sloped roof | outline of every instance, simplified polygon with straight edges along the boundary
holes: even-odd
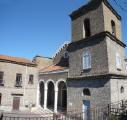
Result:
[[[69,45],[69,43],[70,42],[66,41],[65,42],[58,50],[53,56],[54,59],[58,53],[59,54],[61,50],[65,47]]]
[[[55,71],[68,69],[68,67],[64,67],[56,65],[52,64],[54,65],[52,65],[41,70],[39,71],[42,72],[50,72]]]
[[[6,61],[11,62],[12,62],[20,64],[26,64],[37,65],[35,63],[27,59],[23,58],[14,57],[5,55],[0,55],[0,61],[8,62]]]

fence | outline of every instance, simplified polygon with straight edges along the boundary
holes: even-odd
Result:
[[[12,113],[10,114],[4,113],[1,118],[3,120],[106,120],[106,119],[108,115],[107,113],[109,112],[105,112],[101,109],[94,109],[92,110],[88,110],[84,112],[78,111],[80,110],[75,111],[71,111],[63,113],[55,114],[50,114],[50,115],[45,117],[44,115],[42,118],[42,116],[30,114],[29,115],[25,114],[17,114],[19,113],[12,114]]]
[[[109,114],[108,110],[108,106],[107,108],[99,108],[87,110],[84,112],[79,111],[81,110],[70,111],[65,113],[59,114],[54,117],[55,120],[107,120],[108,115],[109,116],[108,112]]]
[[[55,116],[54,119],[57,120],[115,120],[113,119],[117,120],[115,119],[120,120],[127,120],[127,102],[126,100],[122,100],[120,101],[106,105],[106,106],[99,107],[91,109],[88,109],[84,112],[80,111],[82,110],[76,110],[78,109],[71,111],[67,111],[66,113],[62,113]]]
[[[121,101],[114,103],[113,103],[109,105],[108,106],[109,112],[115,115],[122,115],[127,116],[127,100],[121,100]]]
[[[23,114],[15,113],[11,114],[13,113],[7,114],[9,113],[3,113],[0,119],[1,120],[113,120],[112,117],[116,118],[117,116],[117,119],[121,117],[122,115],[122,119],[120,120],[127,120],[127,101],[123,101],[123,100],[116,103],[113,103],[106,106],[100,107],[98,108],[88,109],[83,112],[81,111],[83,110],[79,110],[75,109],[77,110],[68,111],[63,113],[53,114],[40,115],[30,114]],[[111,116],[112,115],[114,116]]]

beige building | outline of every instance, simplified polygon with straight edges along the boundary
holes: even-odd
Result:
[[[28,59],[12,57],[10,56],[0,55],[0,111],[22,111],[28,111],[34,108],[40,107],[38,105],[38,76],[39,70],[52,64],[52,60],[53,59],[44,57],[36,56],[34,57],[33,61],[28,60]]]
[[[38,56],[36,56],[33,58],[33,62],[37,64],[37,67],[39,71],[43,69],[48,66],[52,65],[53,63],[52,58],[44,57]]]
[[[25,110],[29,110],[29,106],[34,107],[36,106],[36,100],[37,86],[38,76],[37,65],[31,61],[23,58],[17,58],[8,56],[0,55],[0,110],[10,111],[13,110],[21,110],[19,111]]]

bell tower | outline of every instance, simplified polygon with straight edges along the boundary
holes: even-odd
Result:
[[[104,106],[110,103],[117,102],[124,99],[127,99],[127,94],[119,91],[125,89],[127,85],[127,76],[125,64],[125,49],[126,45],[122,42],[121,33],[121,17],[112,7],[107,0],[91,0],[89,3],[81,7],[75,11],[70,15],[72,22],[72,40],[68,47],[69,57],[69,70],[67,83],[68,85],[68,92],[69,102],[74,104],[73,106],[68,104],[68,109],[78,108],[81,109],[83,104],[84,104],[84,100],[89,102],[91,109],[99,106]],[[82,94],[86,88],[89,94]],[[75,98],[69,96],[76,96]],[[76,104],[78,100],[78,105]]]
[[[71,101],[74,105],[68,105],[70,109],[74,108],[78,108],[84,104],[84,100],[89,102],[91,108],[100,106],[104,106],[110,103],[117,102],[123,99],[127,99],[127,95],[125,91],[125,93],[118,92],[125,87],[126,89],[127,83],[127,76],[125,64],[125,49],[126,45],[122,42],[121,31],[121,17],[112,7],[107,0],[91,0],[89,3],[81,7],[75,11],[70,15],[72,22],[72,40],[68,47],[69,57],[69,62],[68,85],[69,85],[68,90],[69,101]],[[82,96],[83,88],[91,92],[92,93]],[[79,100],[79,93],[82,97]],[[78,96],[74,98],[69,96],[77,96]],[[78,100],[78,106],[76,104]],[[76,94],[74,93],[78,93],[78,95]]]
[[[91,0],[88,4],[81,7],[70,14],[70,15],[72,22],[72,42],[78,41],[84,39],[85,39],[105,31],[109,32],[114,36],[121,41],[122,41],[121,34],[121,18],[118,14],[108,2],[107,0]]]
[[[109,3],[107,0],[91,0],[89,3],[81,7],[70,14],[70,15],[72,22],[72,39],[71,43],[69,47],[70,53],[69,58],[70,70],[69,75],[74,76],[72,75],[77,76],[99,74],[110,73],[121,74],[125,75],[126,74],[125,65],[125,47],[126,45],[122,42],[121,31],[121,17],[114,9]],[[84,70],[84,66],[90,70]],[[120,69],[119,71],[118,69],[118,65]],[[117,60],[115,59],[121,59],[119,60],[115,61]],[[85,54],[85,53],[89,53],[90,54]],[[89,58],[85,58],[88,57],[89,55]]]

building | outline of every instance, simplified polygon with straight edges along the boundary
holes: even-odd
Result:
[[[37,67],[38,71],[39,71],[44,68],[53,64],[52,58],[44,57],[39,56],[35,56],[33,59],[33,62],[37,64]]]
[[[125,59],[126,67],[126,72],[127,70],[127,59]]]
[[[63,45],[53,58],[53,64],[47,68],[40,70],[39,75],[39,81],[40,85],[38,89],[40,92],[40,98],[38,104],[45,108],[53,109],[55,113],[56,112],[62,110],[68,110],[78,109],[89,108],[93,108],[107,105],[107,104],[119,101],[123,99],[127,99],[127,76],[125,62],[125,49],[126,45],[123,43],[121,35],[121,17],[113,8],[108,2],[107,0],[92,0],[88,3],[70,14],[72,27],[72,39],[71,43],[67,44],[67,43]]]
[[[50,108],[48,109],[54,109],[55,112],[57,112],[57,108],[58,106],[59,110],[66,110],[67,106],[67,83],[66,81],[68,77],[69,65],[69,57],[67,49],[69,44],[70,43],[66,42],[64,44],[56,53],[53,58],[53,64],[50,66],[43,69],[39,71],[39,80],[38,95],[40,99],[38,99],[38,101],[37,105],[41,105],[44,109]]]
[[[20,97],[21,103],[21,108],[27,109],[26,107],[30,105],[37,107],[41,107],[45,109],[50,109],[57,113],[58,111],[78,109],[81,110],[84,108],[94,108],[100,106],[104,106],[110,103],[116,102],[127,98],[127,74],[125,60],[125,49],[126,45],[123,43],[121,35],[121,17],[106,0],[92,0],[88,3],[70,14],[72,27],[72,39],[71,43],[65,42],[59,50],[55,54],[52,59],[50,58],[45,58],[38,56],[34,58],[33,62],[27,60],[14,58],[10,60],[10,58],[6,60],[6,59],[0,63],[0,71],[4,71],[5,71],[5,81],[4,86],[0,87],[2,102],[2,106],[6,104],[10,106],[16,101],[16,107]],[[16,79],[21,79],[22,74],[22,87],[15,86]],[[33,79],[30,75],[34,75],[34,84],[29,84],[29,80]],[[8,99],[4,100],[4,95]],[[8,92],[4,93],[6,89]],[[0,73],[3,76],[3,72]],[[3,79],[3,77],[0,78]],[[12,109],[12,107],[9,108]]]
[[[36,99],[35,99],[37,91],[37,87],[38,73],[36,66],[36,64],[29,60],[22,58],[18,58],[2,55],[0,55],[0,105],[1,103],[0,110],[10,111],[13,110],[21,110],[21,111],[29,109],[29,107],[30,103],[33,108],[36,104]],[[34,96],[31,96],[31,92],[32,94]]]

